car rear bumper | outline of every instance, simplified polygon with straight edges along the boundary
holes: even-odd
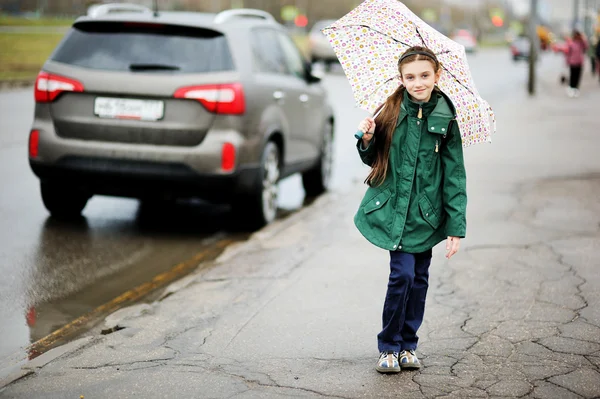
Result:
[[[69,138],[61,137],[57,134],[54,123],[48,118],[36,118],[33,123],[32,130],[37,130],[39,134],[38,154],[36,161],[49,165],[53,165],[70,158],[129,160],[159,164],[182,164],[200,175],[217,175],[223,173],[221,169],[223,147],[226,143],[234,145],[236,155],[236,165],[258,164],[257,154],[260,154],[261,137],[246,137],[238,130],[220,126],[216,123],[197,145],[191,146],[180,146],[103,141],[96,139]],[[161,133],[166,136],[170,134],[169,129]]]
[[[247,139],[239,131],[230,129],[213,129],[204,138],[200,144],[192,147],[180,147],[161,145],[104,142],[100,141],[64,138],[57,135],[53,124],[48,119],[36,119],[32,128],[39,131],[38,156],[29,160],[32,170],[42,181],[51,181],[83,188],[91,194],[97,194],[130,197],[194,197],[217,201],[228,201],[232,195],[247,191],[252,188],[259,170],[259,162],[252,158],[260,144],[260,138]],[[230,143],[235,147],[236,165],[233,172],[222,170],[222,150],[224,143]]]
[[[47,164],[30,159],[30,165],[33,172],[41,181],[79,188],[88,193],[93,194],[140,198],[178,198],[182,197],[197,198],[221,203],[230,202],[235,195],[247,192],[256,186],[260,167],[248,167],[240,169],[233,173],[224,175],[200,174],[182,163],[162,163],[119,159],[72,157],[66,157],[53,164]]]

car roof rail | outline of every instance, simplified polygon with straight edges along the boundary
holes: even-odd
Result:
[[[87,15],[93,18],[116,13],[127,13],[131,12],[136,13],[150,13],[154,12],[149,8],[141,5],[136,4],[122,3],[110,3],[106,4],[101,4],[93,5],[88,8]]]
[[[235,18],[242,17],[257,18],[267,20],[265,21],[275,22],[275,18],[268,12],[256,9],[231,9],[222,11],[217,14],[214,19],[214,23],[218,24],[223,23]]]

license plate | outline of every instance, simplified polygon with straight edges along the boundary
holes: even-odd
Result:
[[[164,101],[150,100],[128,99],[116,98],[96,97],[94,105],[94,114],[103,118],[126,119],[149,121],[156,121],[162,119],[164,115]]]

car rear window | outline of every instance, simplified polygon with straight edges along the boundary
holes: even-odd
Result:
[[[158,73],[201,73],[234,70],[234,65],[226,38],[220,33],[213,30],[161,24],[125,22],[86,22],[76,24],[57,48],[50,58],[54,61],[92,69],[118,71],[140,71]]]

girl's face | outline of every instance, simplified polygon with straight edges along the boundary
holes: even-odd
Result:
[[[402,65],[401,70],[401,75],[400,80],[406,88],[409,94],[414,101],[423,102],[427,102],[430,100],[435,84],[439,80],[440,72],[436,73],[435,74],[432,62],[425,60],[416,60]]]

